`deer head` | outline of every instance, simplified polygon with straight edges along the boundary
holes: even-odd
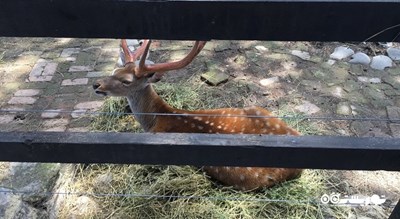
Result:
[[[168,71],[182,68],[188,65],[202,49],[206,42],[204,41],[196,41],[192,49],[187,56],[182,59],[181,60],[167,63],[147,64],[145,61],[151,44],[151,40],[145,40],[141,46],[134,52],[130,51],[126,42],[123,38],[121,41],[121,46],[124,53],[125,59],[124,67],[115,69],[113,75],[96,81],[93,87],[96,93],[105,96],[109,95],[112,96],[124,96],[136,90],[140,90],[148,86],[152,82],[158,81],[164,73]],[[141,57],[139,61],[136,60]]]

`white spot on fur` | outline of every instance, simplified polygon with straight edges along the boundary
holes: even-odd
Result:
[[[213,126],[214,125],[213,121],[211,124],[210,122],[210,126]]]
[[[264,180],[267,181],[273,181],[275,180],[271,177],[267,175],[267,176],[264,177]]]
[[[280,124],[275,124],[275,128],[278,129],[280,129],[281,125],[280,127]]]
[[[221,114],[225,114],[226,112],[227,111],[222,111]]]
[[[259,177],[259,173],[257,171],[254,175],[255,178],[258,178]]]
[[[256,115],[259,115],[257,116],[261,115],[261,112],[260,111],[256,111]]]
[[[245,180],[245,176],[244,175],[240,175],[240,180],[243,181]]]
[[[209,124],[211,122],[207,120],[206,122],[205,120],[205,124]]]
[[[223,127],[219,125],[219,126],[216,127],[219,129],[221,129]]]
[[[233,133],[236,131],[233,129],[230,131]]]
[[[252,169],[252,167],[247,167],[246,169],[249,171],[253,170]]]
[[[212,133],[213,131],[211,129],[207,132]]]
[[[198,126],[199,131],[200,130],[203,130],[204,127],[202,126]]]
[[[188,123],[188,121],[186,120],[184,120],[184,123]]]
[[[269,131],[266,129],[261,129],[262,134],[263,133],[267,133]]]

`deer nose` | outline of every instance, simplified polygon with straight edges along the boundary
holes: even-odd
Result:
[[[94,84],[93,85],[93,89],[96,89],[100,87],[101,86],[100,83],[96,83]]]

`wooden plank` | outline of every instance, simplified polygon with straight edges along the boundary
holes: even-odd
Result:
[[[0,36],[37,37],[74,37],[97,38],[142,38],[188,40],[199,39],[249,40],[316,41],[362,41],[383,30],[400,24],[400,0],[337,0],[333,1],[323,0],[255,0],[249,1],[199,0],[195,1],[187,0],[179,1],[123,0],[3,0],[0,3]],[[399,41],[399,26],[371,39],[373,41]]]
[[[40,162],[85,163],[122,163],[176,165],[208,165],[292,167],[323,169],[393,170],[400,170],[400,140],[393,138],[368,138],[321,136],[272,136],[250,135],[229,135],[160,133],[156,134],[146,133],[142,134],[122,133],[54,133],[50,132],[18,133],[0,133],[0,161]]]

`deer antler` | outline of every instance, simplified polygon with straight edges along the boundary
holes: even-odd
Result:
[[[150,40],[144,40],[144,41],[140,47],[134,52],[132,52],[129,48],[127,44],[126,39],[122,39],[121,42],[121,47],[122,47],[125,58],[125,62],[124,65],[126,65],[128,63],[134,63],[143,53],[145,49],[144,47],[146,46],[149,41]]]
[[[139,64],[135,69],[135,75],[138,77],[142,77],[149,73],[160,72],[164,72],[168,71],[182,68],[186,66],[196,57],[206,44],[206,41],[196,41],[192,49],[187,56],[182,59],[181,60],[167,63],[150,64],[146,64],[145,61],[151,44],[151,40],[145,40],[141,46],[133,53],[129,49],[127,45],[126,40],[121,40],[121,45],[124,52],[125,58],[125,64],[135,62],[140,55],[141,57]]]

